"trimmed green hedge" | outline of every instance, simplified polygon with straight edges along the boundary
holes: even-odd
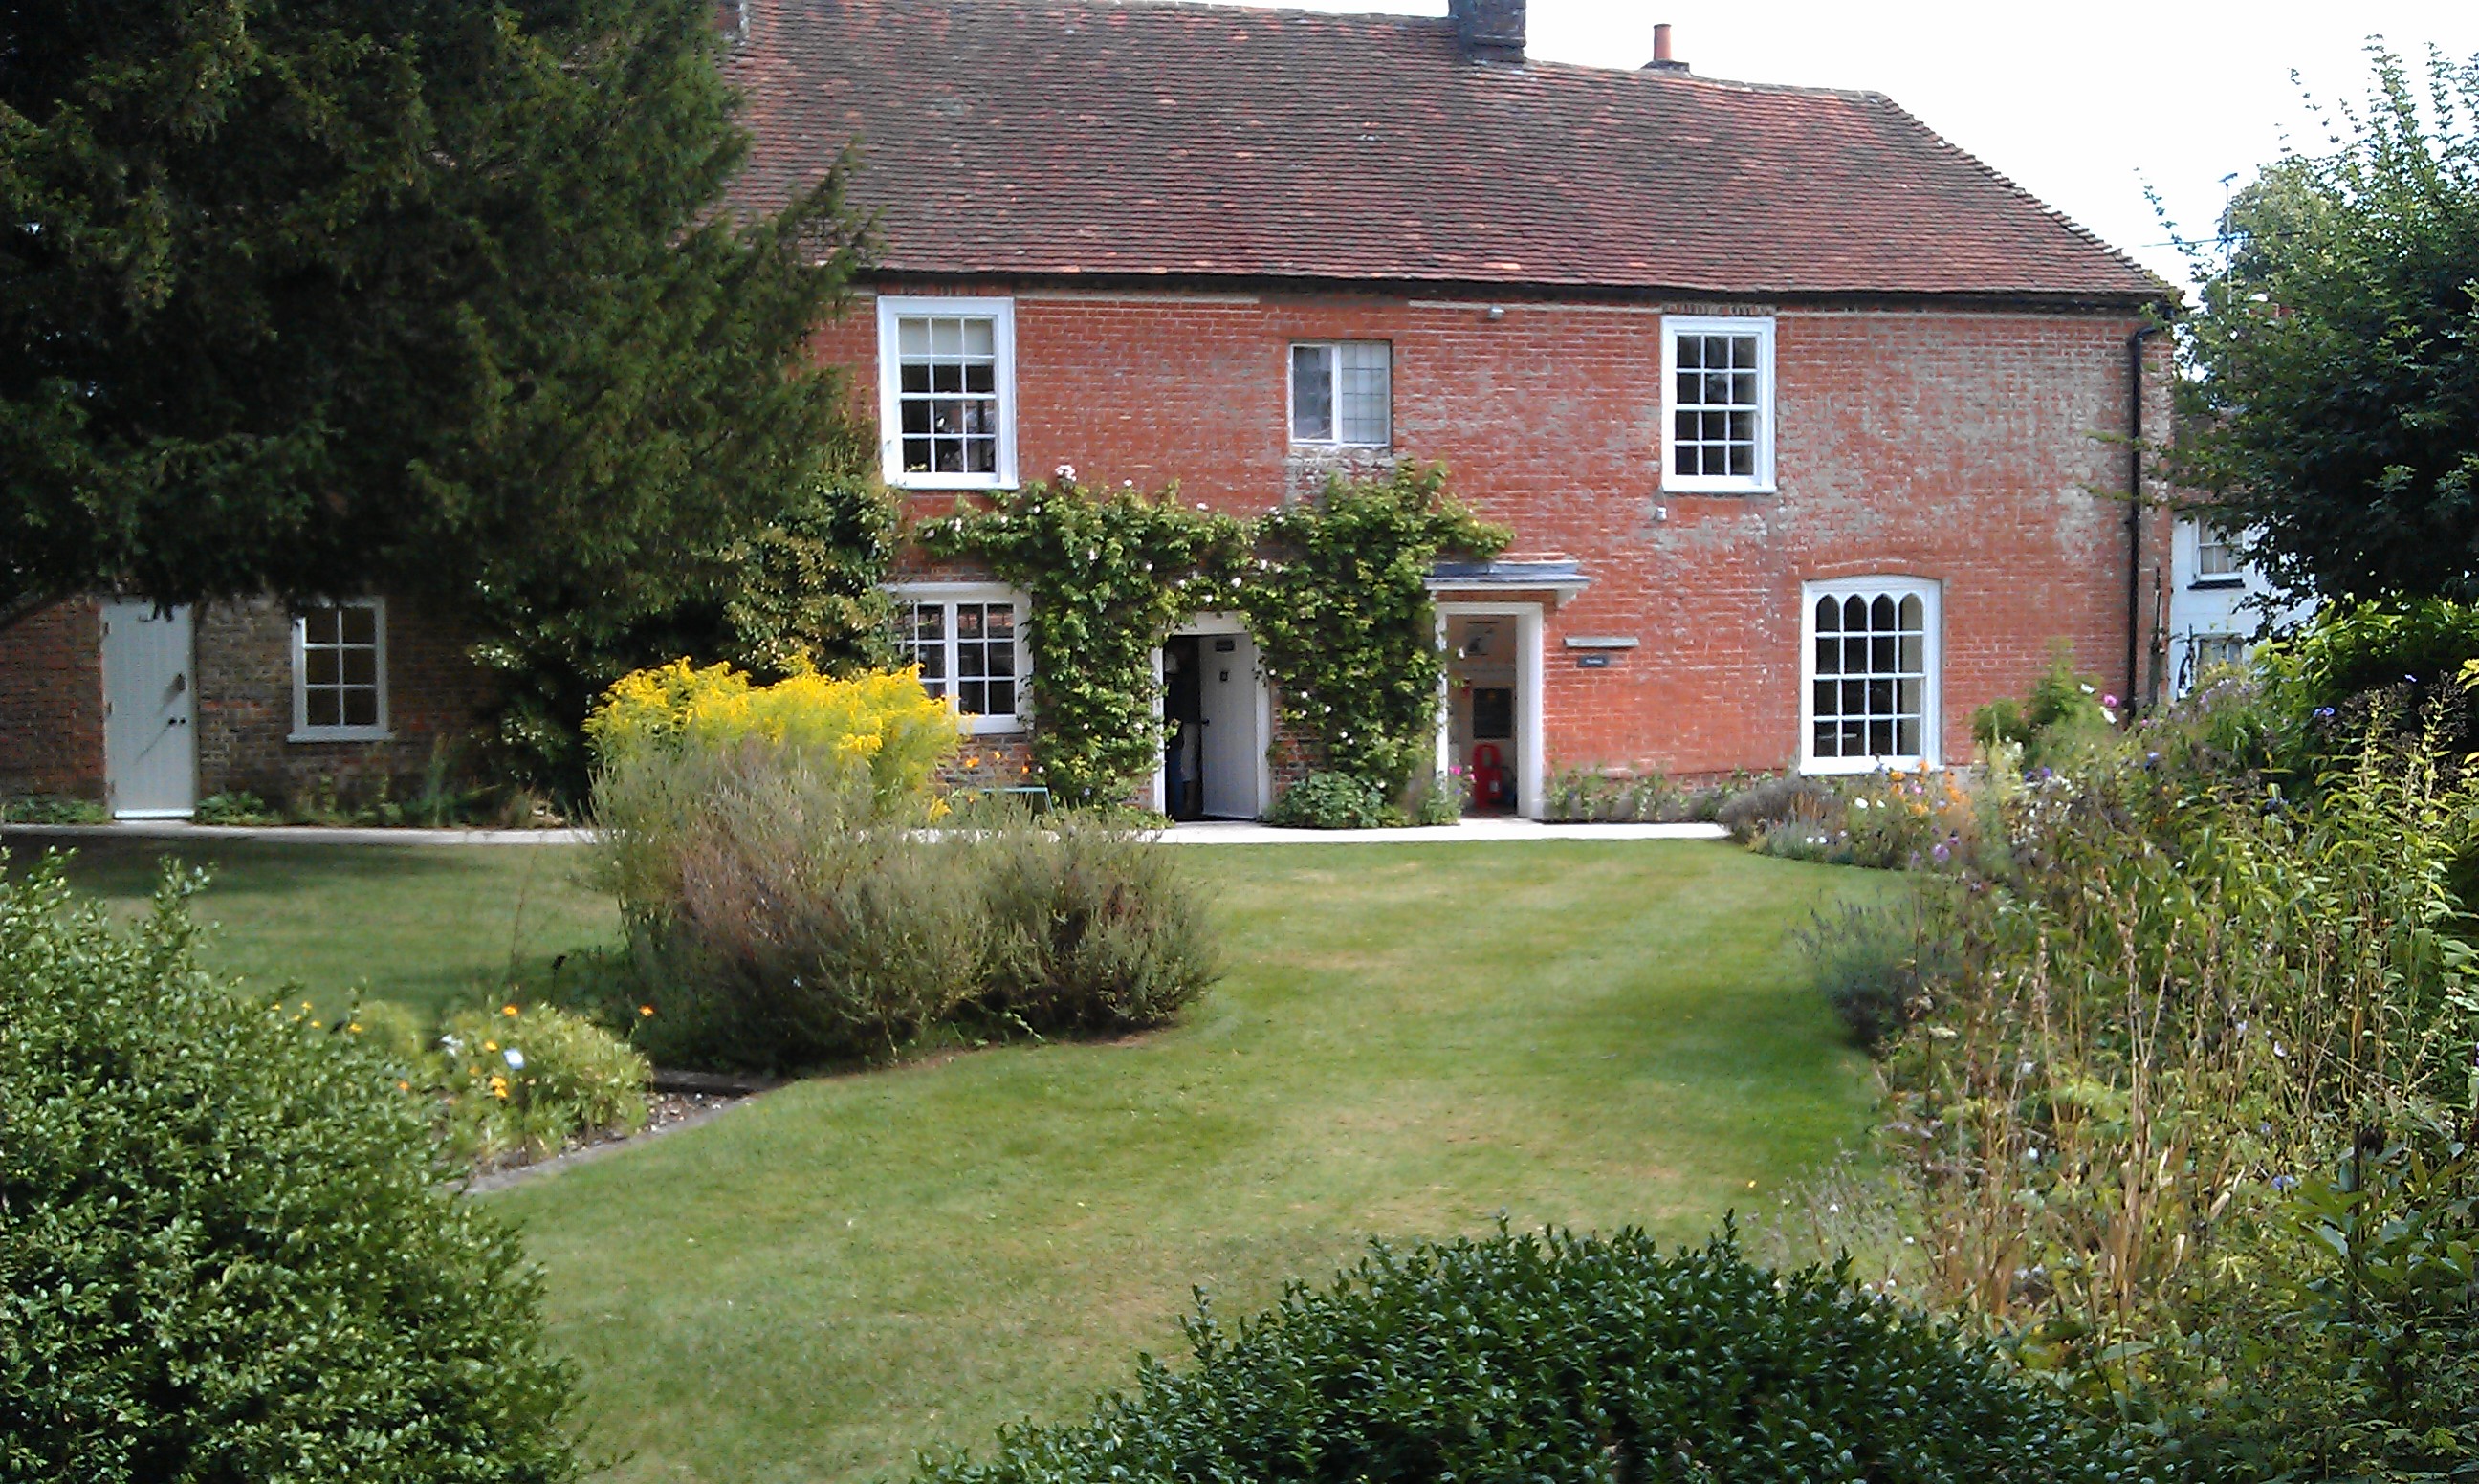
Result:
[[[447,1190],[424,1099],[401,1087],[379,1052],[281,1006],[249,1003],[195,968],[182,898],[192,883],[167,876],[153,916],[134,932],[115,929],[99,906],[73,906],[55,863],[0,883],[0,1478],[105,1484],[242,1480],[554,1484],[580,1472],[564,1419],[571,1379],[540,1342],[540,1286],[508,1229]]]
[[[1187,1323],[1193,1364],[1176,1372],[1144,1358],[1134,1394],[1113,1395],[1083,1425],[1004,1429],[992,1461],[930,1463],[924,1484],[1000,1484],[1418,1481],[1721,1481],[1866,1480],[1873,1484],[2043,1484],[2140,1476],[2049,1396],[2008,1379],[1991,1355],[1966,1343],[1951,1326],[1855,1290],[1837,1269],[1777,1274],[1745,1263],[1730,1236],[1671,1255],[1632,1229],[1606,1239],[1556,1233],[1393,1248],[1381,1244],[1326,1291],[1294,1286],[1272,1311],[1227,1330],[1205,1310]]]

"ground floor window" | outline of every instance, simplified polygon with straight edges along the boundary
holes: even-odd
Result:
[[[1017,730],[1027,668],[1022,642],[1025,602],[1022,597],[1003,588],[937,586],[895,590],[896,645],[905,659],[919,666],[923,686],[931,695],[951,700],[975,732]]]
[[[293,741],[378,740],[389,736],[384,600],[371,599],[317,603],[296,609],[293,624],[292,653],[294,703]]]
[[[1905,578],[1862,578],[1808,583],[1803,591],[1805,642],[1803,768],[1811,772],[1856,772],[1927,763],[1937,756],[1938,647],[1938,594],[1936,584]]]

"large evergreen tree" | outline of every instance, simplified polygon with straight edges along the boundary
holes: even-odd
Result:
[[[2377,87],[2364,107],[2333,115],[2336,145],[2326,154],[2288,156],[2269,166],[2232,209],[2229,263],[2203,266],[2204,308],[2187,325],[2191,437],[2179,461],[2181,477],[2205,491],[2225,525],[2256,531],[2256,554],[2291,587],[2367,597],[2400,593],[2479,599],[2479,65],[2431,57],[2423,80],[2390,53],[2376,52]]]
[[[379,589],[447,594],[475,618],[514,694],[557,712],[694,615],[742,610],[732,554],[802,523],[871,527],[866,491],[820,473],[840,447],[842,397],[803,348],[853,267],[856,235],[833,177],[767,217],[728,212],[724,192],[744,160],[711,0],[64,0],[44,8],[0,7],[0,609],[102,584],[169,601],[269,591],[293,597]],[[535,714],[514,739],[547,740]]]

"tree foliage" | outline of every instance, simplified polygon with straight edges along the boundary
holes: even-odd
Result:
[[[2398,56],[2376,49],[2377,83],[2364,106],[2333,115],[2335,148],[2324,154],[2287,156],[2267,166],[2229,214],[2234,244],[2225,274],[2203,264],[2204,308],[2188,324],[2190,441],[2177,459],[2179,477],[2207,493],[2211,512],[2233,528],[2256,531],[2255,553],[2288,586],[2369,598],[2388,593],[2479,598],[2479,65],[2431,56],[2421,79]]]
[[[294,597],[386,589],[442,594],[492,636],[520,716],[509,740],[539,747],[537,706],[571,727],[593,690],[650,657],[641,647],[699,614],[727,618],[753,541],[777,528],[797,535],[821,467],[856,468],[834,378],[807,364],[806,337],[836,303],[856,254],[838,172],[769,216],[726,211],[725,192],[746,157],[708,0],[87,0],[0,15],[0,605],[106,584],[171,602],[268,591]]]

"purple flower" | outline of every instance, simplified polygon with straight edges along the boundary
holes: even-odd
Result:
[[[2285,1173],[2273,1176],[2269,1184],[2277,1191],[2286,1192],[2295,1188],[2299,1183],[2296,1177]]]
[[[2313,714],[2318,718],[2329,719],[2336,715],[2336,708],[2328,705],[2315,708]]]
[[[1949,845],[1944,842],[1940,842],[1933,847],[1931,854],[1931,858],[1940,865],[1946,863],[1951,859],[1952,852]]]

